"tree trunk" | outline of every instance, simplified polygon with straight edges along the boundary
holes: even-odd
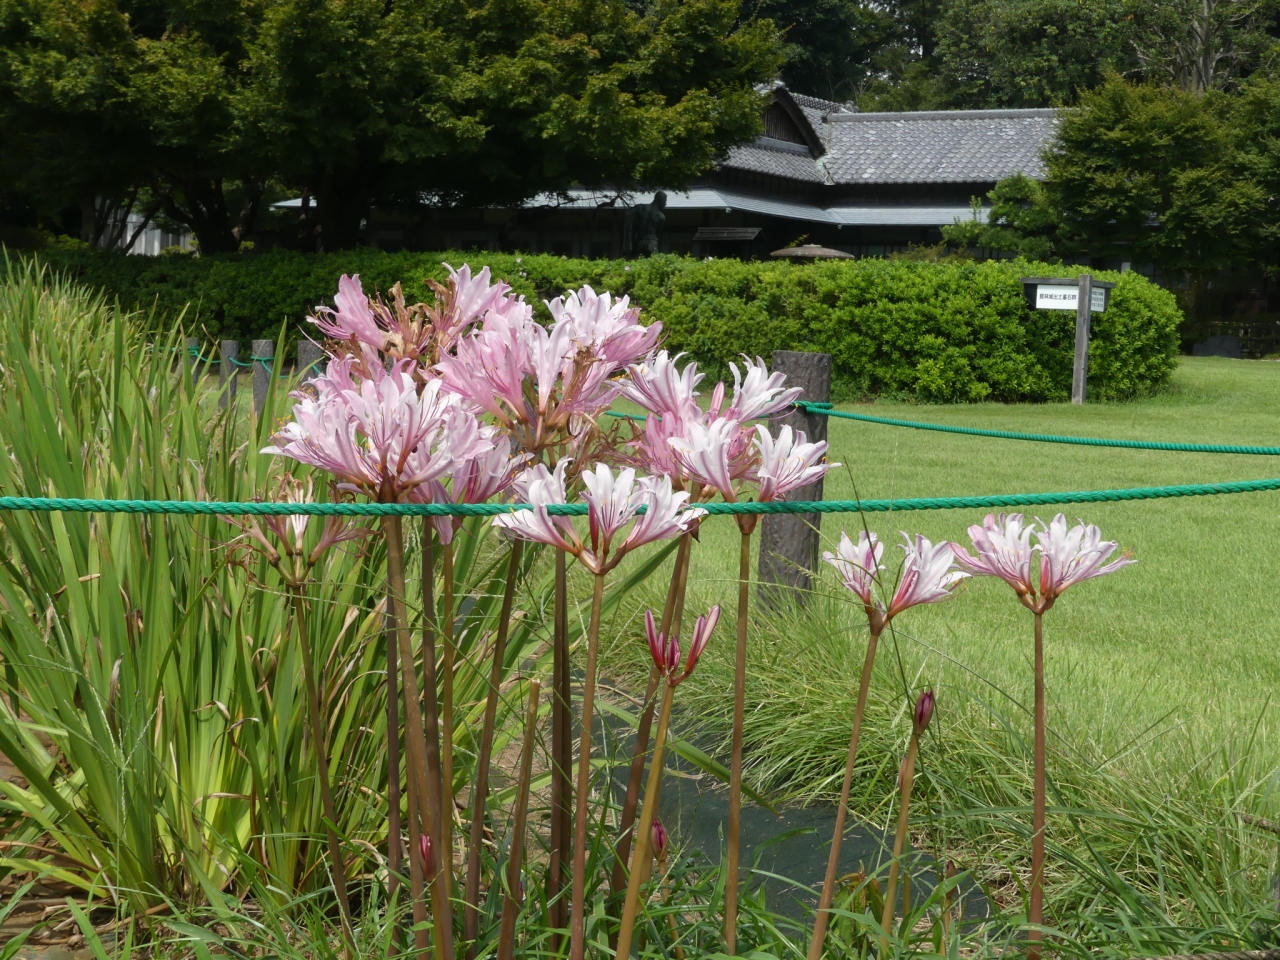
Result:
[[[316,206],[315,213],[319,234],[319,248],[327,252],[363,246],[361,226],[369,215],[371,175],[367,167],[324,170],[317,178],[317,186],[314,192]]]
[[[234,223],[227,204],[222,180],[192,179],[174,181],[177,190],[168,194],[165,204],[166,215],[187,225],[195,235],[200,252],[206,255],[234,252],[239,248],[239,240],[233,227]]]

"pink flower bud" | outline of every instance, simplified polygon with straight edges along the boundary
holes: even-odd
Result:
[[[429,872],[432,866],[433,845],[429,836],[425,834],[420,835],[419,850],[421,856],[424,869]]]
[[[914,731],[917,736],[921,735],[928,727],[934,710],[935,702],[935,696],[932,689],[926,689],[919,697],[913,714]]]
[[[652,853],[658,860],[662,860],[665,855],[668,837],[667,831],[659,818],[655,817],[651,826],[651,841]]]
[[[699,616],[694,626],[692,643],[683,673],[679,679],[682,680],[691,674],[705,649],[718,622],[721,610],[719,605],[714,605],[707,614]]]

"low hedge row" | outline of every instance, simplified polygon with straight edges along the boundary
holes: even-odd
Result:
[[[211,339],[275,337],[283,320],[294,326],[318,304],[331,302],[339,273],[360,273],[366,291],[385,290],[400,280],[410,298],[427,296],[427,281],[444,277],[442,263],[486,265],[532,301],[538,302],[585,283],[632,297],[648,318],[663,321],[670,349],[685,351],[715,373],[738,354],[769,356],[777,348],[824,351],[833,354],[835,400],[890,394],[937,402],[1062,400],[1069,396],[1075,313],[1028,309],[1019,275],[1072,274],[1081,269],[1020,262],[833,261],[808,265],[660,257],[634,262],[573,260],[555,256],[484,253],[408,254],[361,250],[319,255],[288,252],[207,257],[129,257],[54,246],[39,254],[45,261],[131,306],[196,325]],[[1111,400],[1136,396],[1166,383],[1175,365],[1181,316],[1172,295],[1136,274],[1098,274],[1117,283],[1107,312],[1094,317],[1090,363],[1090,399]]]

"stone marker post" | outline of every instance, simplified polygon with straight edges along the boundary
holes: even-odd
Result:
[[[306,338],[301,338],[297,344],[297,371],[301,378],[300,385],[306,385],[322,374],[322,363],[324,356],[324,350],[320,345]]]
[[[762,519],[758,570],[760,596],[766,603],[790,589],[801,603],[811,584],[811,575],[818,563],[820,513],[765,515]],[[804,389],[801,399],[824,403],[830,399],[832,359],[829,354],[789,351],[774,351],[772,359],[772,371],[787,374],[786,386]],[[805,433],[809,442],[824,441],[827,436],[827,418],[795,409],[777,421],[773,429],[786,425]],[[787,501],[815,501],[823,499],[823,480],[794,491],[786,497]]]
[[[229,403],[234,407],[238,377],[238,370],[237,366],[239,347],[239,340],[219,340],[219,408],[225,408]]]
[[[1076,404],[1083,404],[1086,400],[1092,293],[1092,276],[1086,273],[1079,276],[1072,386],[1071,403]]]
[[[252,379],[254,412],[259,415],[264,411],[269,388],[273,374],[274,348],[275,344],[273,340],[256,340],[252,340]]]

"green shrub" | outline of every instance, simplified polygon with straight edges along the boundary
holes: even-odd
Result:
[[[661,257],[635,262],[574,260],[556,256],[472,253],[418,254],[358,250],[320,255],[278,251],[257,255],[130,257],[55,246],[40,254],[52,265],[134,307],[157,308],[160,315],[186,315],[211,339],[273,337],[284,320],[294,326],[318,304],[331,302],[339,273],[359,273],[367,291],[384,291],[400,280],[410,298],[426,297],[428,280],[444,278],[443,262],[485,264],[535,304],[584,283],[634,297],[648,318],[663,320],[671,349],[684,351],[716,373],[738,354],[768,356],[776,348],[829,351],[834,359],[834,395],[837,400],[888,394],[935,402],[1063,400],[1069,395],[1075,314],[1028,309],[1018,276],[1065,269],[1020,261],[973,263],[861,260],[805,265]],[[1094,318],[1090,370],[1090,399],[1126,399],[1165,384],[1175,364],[1180,315],[1172,295],[1137,274],[1097,274],[1117,283],[1108,311]]]

